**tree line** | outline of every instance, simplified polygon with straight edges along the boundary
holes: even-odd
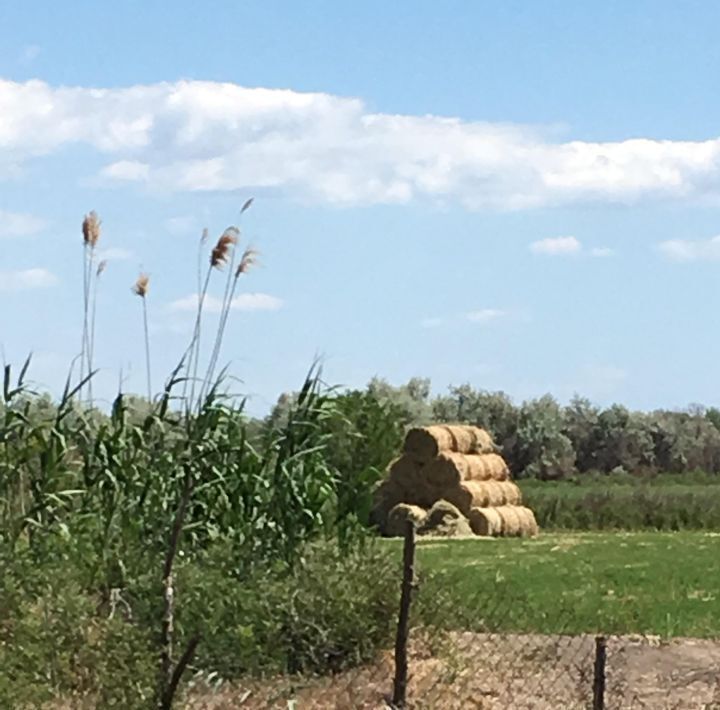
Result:
[[[505,392],[489,392],[466,384],[451,387],[445,395],[431,396],[430,380],[412,377],[406,384],[395,386],[380,378],[373,378],[363,390],[345,391],[336,395],[365,451],[359,452],[356,445],[338,442],[334,455],[345,457],[340,467],[381,466],[397,454],[405,429],[410,426],[441,422],[455,422],[473,424],[487,429],[500,447],[515,477],[557,480],[588,473],[627,473],[650,476],[663,473],[676,474],[697,471],[720,474],[720,409],[693,405],[683,410],[632,411],[619,403],[601,408],[582,396],[574,396],[567,405],[562,405],[550,394],[516,404]],[[294,396],[287,394],[282,396],[262,426],[279,419]]]

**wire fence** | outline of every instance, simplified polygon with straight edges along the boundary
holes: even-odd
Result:
[[[300,710],[313,709],[331,710],[406,708],[416,710],[720,710],[720,640],[688,639],[666,639],[648,635],[625,636],[569,633],[573,617],[552,619],[553,634],[511,633],[497,629],[513,625],[514,618],[507,616],[517,600],[508,598],[484,607],[460,631],[427,624],[427,611],[422,625],[413,617],[413,609],[424,592],[414,568],[414,529],[409,525],[405,540],[403,574],[395,650],[386,652],[373,663],[331,677],[282,679],[194,695],[186,707],[196,710],[227,710],[231,708]]]

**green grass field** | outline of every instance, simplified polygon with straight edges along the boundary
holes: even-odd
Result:
[[[534,540],[504,539],[451,540],[420,539],[416,561],[420,582],[415,611],[420,621],[476,630],[557,633],[601,632],[606,633],[641,633],[668,636],[720,637],[720,534],[696,532],[664,533],[547,533]]]

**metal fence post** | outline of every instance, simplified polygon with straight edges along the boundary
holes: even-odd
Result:
[[[595,654],[594,669],[593,692],[593,710],[605,710],[605,693],[607,646],[607,640],[605,636],[597,636],[595,640]]]
[[[392,701],[395,708],[405,708],[407,690],[408,668],[407,648],[409,633],[409,617],[412,593],[414,585],[415,531],[415,527],[413,521],[407,521],[404,539],[403,558],[403,573],[400,604],[395,647],[395,675]]]

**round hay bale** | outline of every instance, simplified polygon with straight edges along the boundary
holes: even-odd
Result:
[[[469,536],[473,534],[469,522],[456,507],[446,500],[440,500],[436,502],[428,513],[424,522],[418,530],[418,534],[423,535],[431,535],[447,537],[452,537]]]
[[[463,514],[467,515],[472,507],[488,507],[489,503],[489,495],[487,486],[487,482],[473,481],[466,481],[458,485],[451,487],[442,491],[442,498],[454,505]]]
[[[498,481],[485,481],[485,487],[487,498],[486,507],[495,507],[504,505],[507,501],[507,493],[504,486],[502,486]]]
[[[435,458],[426,464],[423,471],[423,475],[430,484],[441,488],[446,488],[451,487],[469,479],[470,464],[468,460],[469,456],[455,452],[442,452]]]
[[[486,508],[474,507],[470,509],[468,518],[472,530],[476,535],[485,536],[500,536],[502,529],[502,519],[496,508]]]
[[[417,427],[409,430],[406,436],[403,451],[419,462],[426,462],[437,456],[441,451],[452,450],[453,446],[453,439],[450,432],[446,426],[432,426],[428,427]]]
[[[426,510],[418,506],[401,503],[392,508],[389,512],[383,531],[385,535],[392,537],[403,537],[405,533],[407,521],[411,521],[417,528],[424,523],[428,515]]]
[[[515,510],[520,520],[521,526],[521,537],[534,537],[538,535],[539,531],[539,527],[536,521],[533,511],[529,508],[522,506],[516,506]]]
[[[514,504],[520,500],[521,494],[516,484],[510,481],[474,481],[470,480],[443,490],[438,495],[454,505],[466,516],[472,507],[493,507]]]
[[[490,435],[486,430],[478,427],[469,427],[472,431],[475,441],[473,449],[473,453],[480,454],[493,454],[497,453],[497,448]]]
[[[501,535],[504,537],[519,537],[522,532],[522,524],[520,515],[519,515],[515,506],[501,506],[495,509],[501,518],[502,524]]]
[[[470,480],[482,481],[489,480],[503,481],[509,478],[509,470],[503,458],[496,454],[463,454],[456,452],[441,452],[437,457],[425,465],[422,474],[429,483],[442,488],[446,488]]]
[[[476,449],[477,441],[477,437],[473,428],[465,426],[455,425],[450,425],[446,427],[450,434],[452,441],[452,451],[465,454],[474,453]]]
[[[506,504],[510,505],[521,506],[523,501],[522,500],[522,493],[519,487],[515,483],[509,482],[505,482],[506,498]]]
[[[404,488],[407,485],[414,486],[419,478],[421,477],[422,465],[407,455],[402,455],[391,462],[388,468],[388,478]]]
[[[494,453],[488,453],[469,457],[470,469],[470,478],[473,480],[484,480],[507,481],[510,477],[510,472],[507,464],[503,458],[498,454]]]
[[[388,473],[390,481],[394,482],[403,492],[402,502],[408,503],[425,507],[429,507],[438,499],[435,491],[428,481],[423,471],[424,466],[408,455],[403,455],[393,461],[390,465]]]
[[[435,425],[427,427],[419,427],[411,429],[406,436],[404,446],[404,451],[417,461],[424,463],[430,461],[443,451],[452,451],[468,454],[491,453],[495,452],[495,447],[489,434],[478,427],[461,425]]]

